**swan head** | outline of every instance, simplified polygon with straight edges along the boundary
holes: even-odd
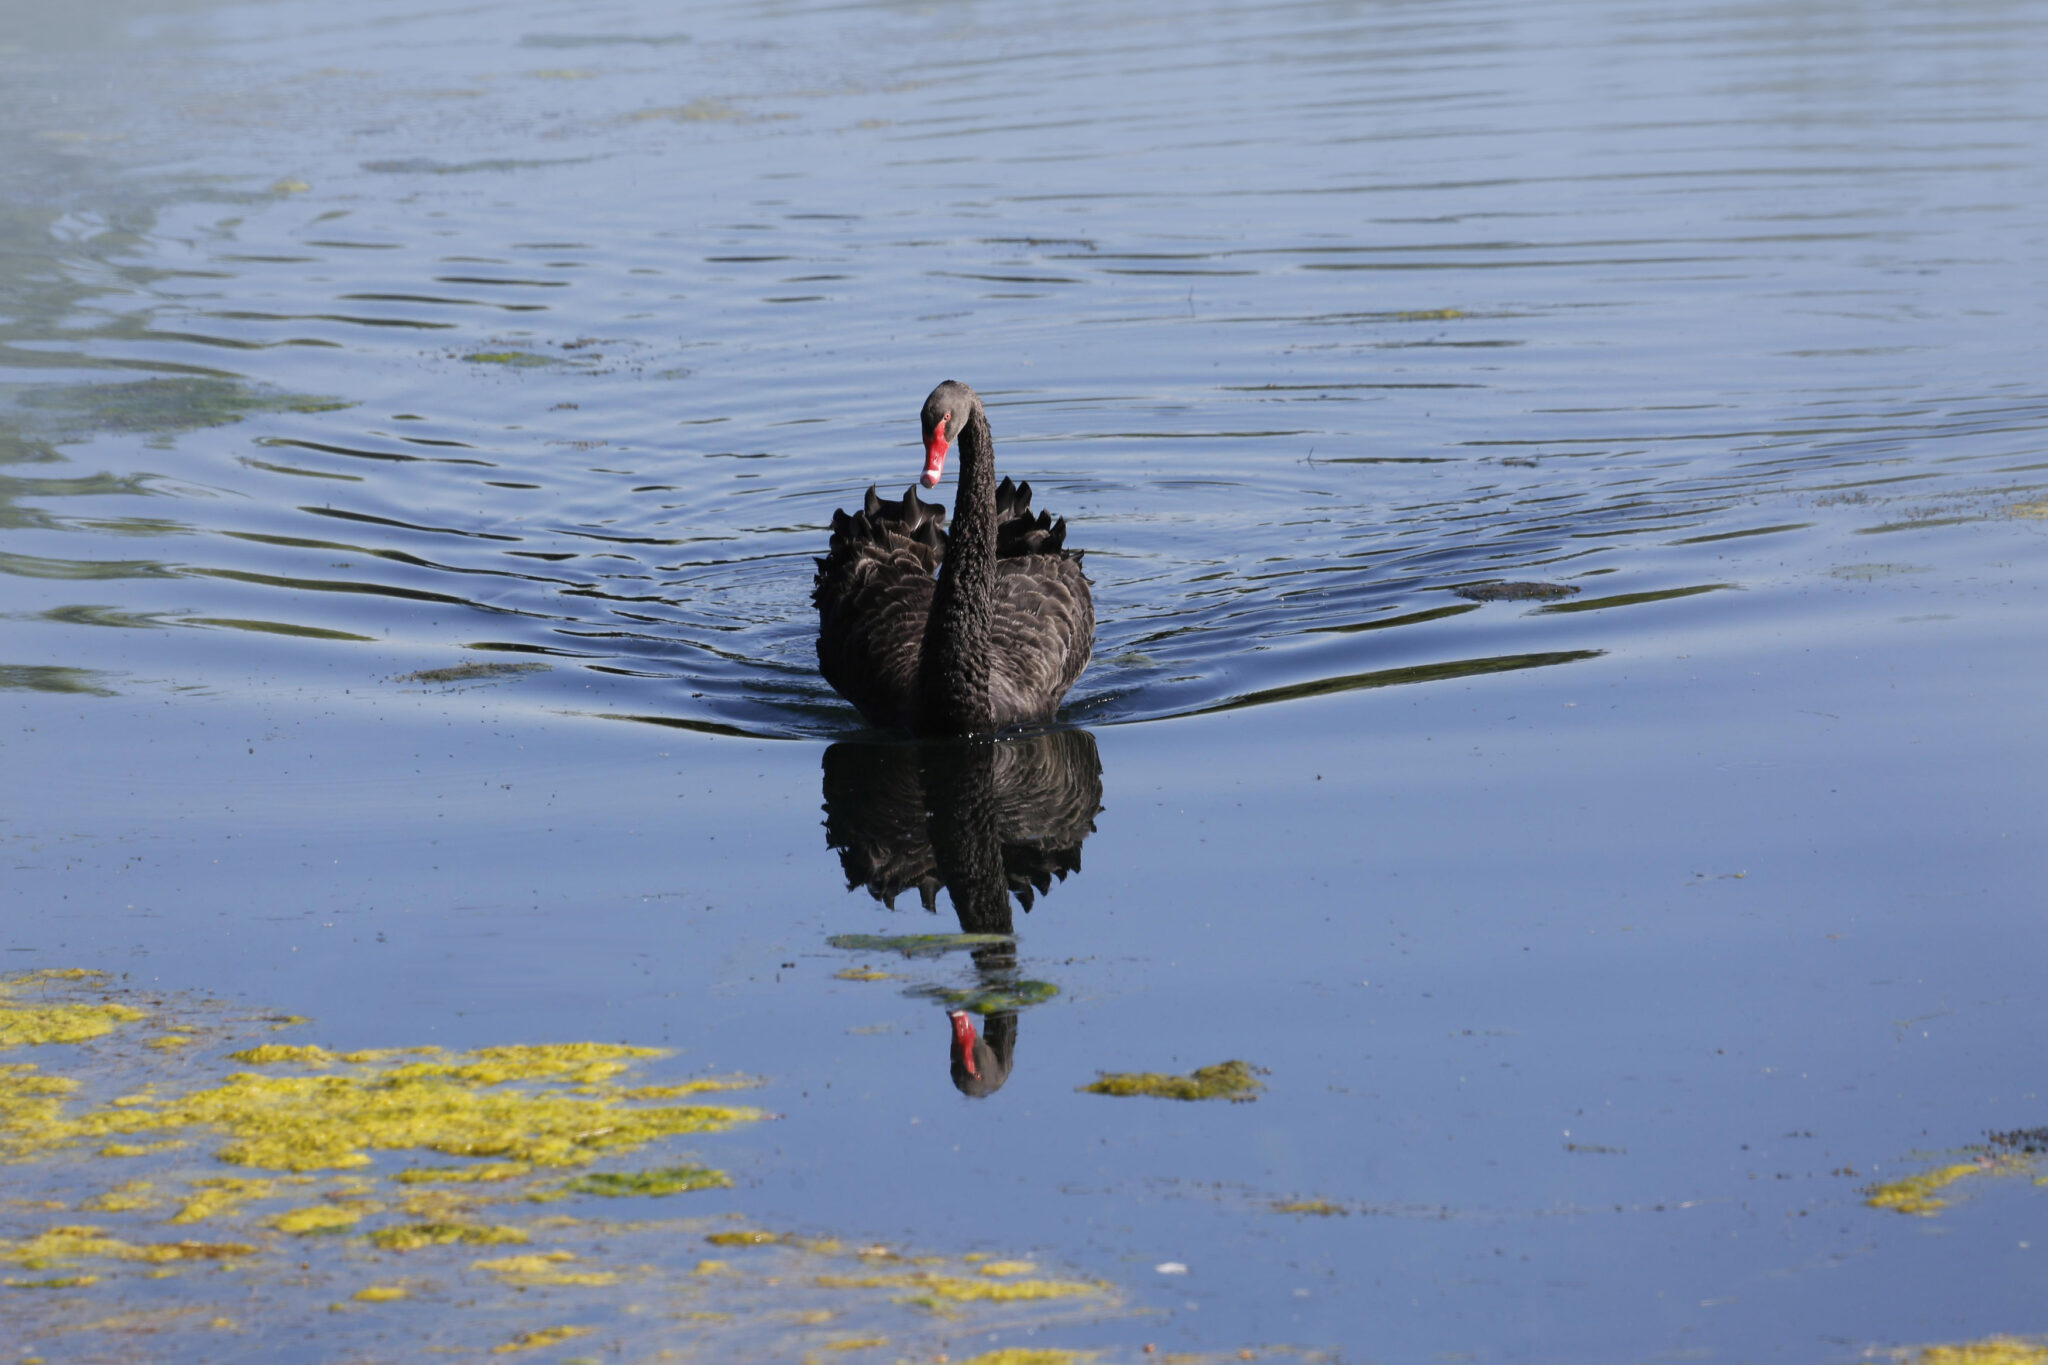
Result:
[[[980,404],[978,397],[970,387],[957,381],[948,380],[939,384],[925,400],[921,415],[922,439],[927,453],[922,482],[925,488],[934,488],[939,483],[950,444],[957,439]]]

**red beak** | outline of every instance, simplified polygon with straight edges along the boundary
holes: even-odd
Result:
[[[947,433],[947,418],[941,417],[926,442],[926,464],[922,479],[923,486],[930,488],[936,487],[940,480],[949,445]]]
[[[978,1077],[974,1053],[974,1047],[977,1037],[971,1016],[964,1010],[956,1010],[949,1013],[953,1031],[953,1049],[963,1068],[969,1076]]]

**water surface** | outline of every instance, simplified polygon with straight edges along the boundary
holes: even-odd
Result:
[[[529,4],[498,7],[100,2],[28,18],[0,53],[0,512],[12,966],[107,969],[139,988],[310,1017],[301,1040],[342,1048],[596,1039],[676,1048],[675,1074],[745,1070],[780,1119],[697,1144],[739,1182],[689,1207],[827,1238],[1034,1259],[1115,1289],[1088,1313],[1028,1322],[876,1328],[912,1358],[1021,1346],[1544,1360],[1688,1354],[1814,1360],[2040,1330],[2039,1191],[1984,1135],[2038,1126],[2039,667],[2048,400],[2039,372],[2041,31],[2011,6],[1302,5],[1234,7]],[[1073,525],[1103,626],[1060,735],[987,752],[873,736],[815,676],[808,580],[832,510],[916,477],[916,405],[948,376],[988,399],[999,464]],[[266,1280],[234,1333],[169,1332],[161,1358],[321,1359],[322,1336],[370,1360],[465,1345],[463,1255],[402,1311],[325,1313],[357,1262],[323,1261],[310,1291]],[[707,1341],[630,1303],[553,1291],[598,1344],[801,1359],[840,1328]],[[1076,1093],[1101,1070],[1182,1072],[1235,1057],[1268,1069],[1256,1102],[1188,1105]],[[83,1331],[141,1292],[118,1278],[35,1310],[36,1352],[81,1361],[122,1339]],[[1874,1182],[1963,1162],[1984,1169],[1927,1216],[1869,1207]],[[978,1004],[1001,1071],[957,1084],[944,1009]],[[1010,934],[936,953],[888,947],[883,935]],[[620,1254],[688,1273],[693,1236]]]

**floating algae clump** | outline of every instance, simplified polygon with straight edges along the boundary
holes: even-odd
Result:
[[[67,1266],[82,1260],[107,1259],[139,1261],[159,1264],[178,1261],[227,1260],[256,1254],[256,1247],[234,1243],[204,1243],[185,1241],[166,1243],[132,1243],[107,1235],[94,1225],[69,1225],[50,1228],[35,1236],[18,1240],[0,1239],[0,1262],[11,1263],[30,1270]]]
[[[1977,1163],[1956,1163],[1892,1181],[1872,1185],[1864,1190],[1867,1206],[1921,1216],[1930,1216],[1946,1206],[1948,1201],[1937,1192],[1966,1177],[1984,1173],[1993,1168]]]
[[[881,1275],[851,1276],[823,1275],[813,1281],[820,1288],[897,1289],[912,1291],[902,1301],[933,1307],[948,1303],[1025,1301],[1055,1299],[1104,1293],[1104,1286],[1087,1282],[1034,1279],[1001,1281],[924,1272]]]
[[[1303,1200],[1277,1201],[1271,1206],[1275,1212],[1320,1216],[1348,1216],[1350,1210],[1341,1204],[1326,1200]]]
[[[391,1178],[406,1184],[461,1183],[489,1183],[520,1178],[531,1173],[532,1167],[523,1162],[487,1162],[467,1166],[449,1167],[415,1168],[399,1172]]]
[[[1037,1005],[1056,997],[1059,993],[1057,985],[1039,980],[1019,980],[1011,982],[962,990],[935,986],[917,987],[906,993],[916,997],[938,999],[951,1010],[965,1010],[985,1016],[998,1013],[1013,1012]]]
[[[306,1235],[337,1232],[352,1227],[374,1210],[368,1207],[321,1204],[284,1212],[267,1219],[268,1225],[278,1230],[296,1235]]]
[[[1264,1084],[1255,1078],[1264,1071],[1239,1059],[1197,1069],[1187,1076],[1158,1073],[1099,1073],[1098,1080],[1076,1089],[1081,1092],[1119,1096],[1149,1096],[1187,1101],[1217,1099],[1245,1102],[1255,1099]]]
[[[69,1004],[42,1006],[14,1005],[4,986],[0,986],[0,1049],[24,1046],[82,1042],[105,1035],[121,1025],[145,1018],[144,1011],[117,1004]]]
[[[413,1223],[380,1229],[370,1234],[369,1241],[380,1249],[397,1252],[414,1251],[428,1246],[454,1244],[489,1245],[525,1244],[529,1237],[517,1227],[444,1223]]]
[[[563,1188],[571,1193],[595,1195],[606,1197],[663,1196],[681,1192],[730,1187],[732,1182],[724,1172],[702,1166],[678,1166],[640,1172],[622,1173],[592,1173],[570,1180]]]
[[[1062,1349],[1030,1348],[1002,1348],[969,1358],[960,1365],[1083,1365],[1097,1358],[1098,1353]]]
[[[409,1297],[409,1292],[403,1285],[369,1285],[355,1292],[351,1297],[356,1301],[374,1303],[402,1300]]]
[[[607,1151],[630,1148],[676,1134],[713,1132],[766,1115],[752,1108],[703,1106],[637,1107],[610,1080],[638,1058],[661,1055],[657,1049],[592,1044],[494,1048],[421,1060],[394,1060],[392,1052],[333,1054],[317,1049],[267,1045],[236,1056],[249,1064],[315,1066],[325,1075],[232,1073],[215,1086],[167,1098],[125,1097],[110,1108],[67,1120],[60,1115],[69,1084],[10,1068],[0,1070],[0,1118],[19,1135],[0,1141],[0,1155],[25,1156],[78,1139],[203,1126],[224,1129],[231,1139],[217,1153],[222,1160],[257,1168],[298,1172],[366,1166],[373,1150],[426,1149],[450,1155],[507,1158],[533,1165],[578,1166]],[[575,1089],[528,1087],[533,1082],[561,1082]]]
[[[514,1286],[566,1286],[599,1287],[617,1283],[620,1277],[616,1272],[571,1270],[564,1267],[577,1259],[572,1253],[557,1251],[548,1253],[512,1256],[471,1262],[471,1269],[487,1272]]]
[[[510,1341],[491,1348],[493,1354],[504,1354],[553,1345],[592,1332],[592,1328],[581,1326],[558,1326],[521,1333]]]
[[[954,934],[918,934],[896,935],[851,934],[831,936],[827,941],[831,947],[850,951],[896,952],[906,957],[939,955],[949,951],[1006,945],[1014,940],[1008,935],[958,933]]]
[[[1918,1352],[1917,1365],[2048,1365],[2048,1345],[2037,1339],[1999,1336],[1968,1343],[1929,1346]]]

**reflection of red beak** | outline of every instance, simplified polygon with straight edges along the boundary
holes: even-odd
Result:
[[[947,430],[948,418],[941,417],[926,442],[926,464],[922,479],[923,485],[928,488],[936,487],[940,480],[949,445]]]
[[[962,1009],[949,1012],[953,1033],[952,1047],[955,1057],[969,1076],[978,1077],[973,1045],[978,1041],[971,1015]]]

